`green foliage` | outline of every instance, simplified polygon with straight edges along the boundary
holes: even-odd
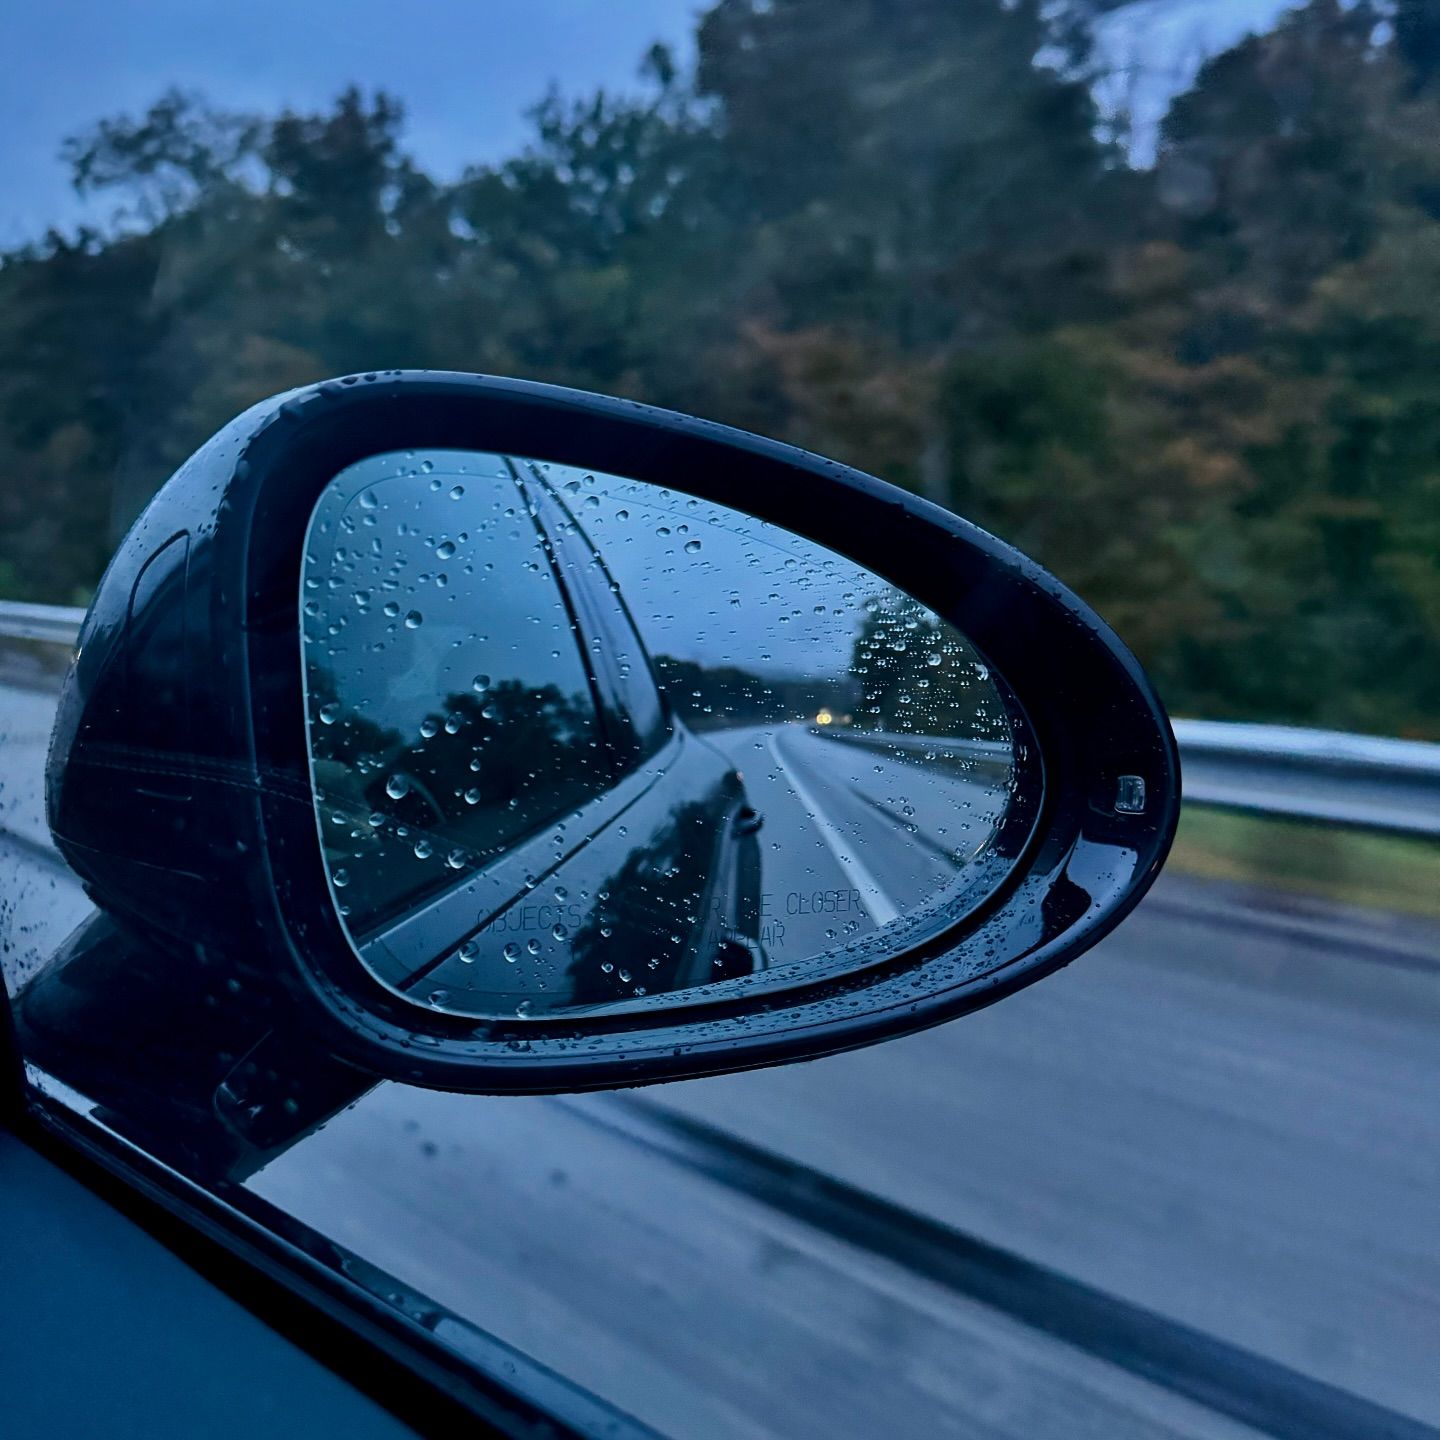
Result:
[[[1440,736],[1440,150],[1440,39],[1429,3],[1314,0],[1207,64],[1165,120],[1156,167],[1137,172],[1107,140],[1091,99],[1090,23],[1112,0],[909,0],[720,0],[700,19],[693,75],[659,47],[646,58],[640,97],[550,95],[534,109],[532,139],[520,154],[441,185],[406,154],[399,103],[351,89],[322,114],[233,115],[171,91],[138,118],[109,118],[64,147],[78,189],[115,207],[104,230],[49,237],[0,258],[0,581],[17,598],[70,602],[92,588],[118,535],[165,476],[218,425],[263,395],[331,374],[407,364],[501,371],[630,395],[759,429],[844,458],[948,504],[1035,554],[1100,608],[1140,653],[1176,711]]]
[[[1183,810],[1167,870],[1224,880],[1254,889],[1314,895],[1324,899],[1377,912],[1411,913],[1440,919],[1440,889],[1435,882],[1440,849],[1433,840],[1367,833],[1363,831],[1186,804]]]

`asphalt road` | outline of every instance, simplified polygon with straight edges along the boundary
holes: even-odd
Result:
[[[1413,921],[1317,906],[1283,911],[1274,897],[1166,878],[1127,925],[1070,969],[984,1013],[910,1039],[801,1066],[646,1090],[642,1103],[694,1119],[889,1201],[921,1222],[937,1221],[1417,1420],[1440,1426],[1440,931]],[[1240,1436],[1258,1433],[977,1301],[939,1273],[930,1277],[636,1139],[632,1098],[476,1100],[383,1085],[258,1175],[252,1188],[415,1289],[665,1431],[689,1437],[1023,1437]],[[43,858],[31,767],[43,753],[43,702],[7,691],[0,698],[0,821],[23,837],[0,845],[0,938],[7,975],[24,974],[85,910],[72,882]],[[831,814],[837,773],[779,739],[779,757]],[[807,883],[847,873],[823,835],[801,848]],[[870,875],[897,905],[924,869],[894,874],[876,857]],[[749,784],[780,783],[784,766],[741,761]],[[765,838],[793,820],[771,797]]]

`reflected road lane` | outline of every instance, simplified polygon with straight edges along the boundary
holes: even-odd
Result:
[[[703,735],[743,773],[748,798],[765,820],[761,831],[763,943],[772,964],[796,960],[864,934],[934,900],[964,870],[964,862],[985,846],[1003,812],[1007,794],[1003,785],[811,733],[804,724],[714,730]]]

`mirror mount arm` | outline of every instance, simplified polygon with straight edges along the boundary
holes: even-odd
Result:
[[[73,934],[62,950],[17,993],[14,1020],[28,1062],[91,1101],[130,1140],[141,1144],[157,1158],[206,1183],[240,1183],[371,1089],[378,1079],[319,1049],[287,1010],[283,997],[251,987],[231,989],[213,967],[183,955],[98,910]]]

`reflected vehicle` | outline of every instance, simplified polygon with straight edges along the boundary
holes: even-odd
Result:
[[[800,537],[681,491],[495,453],[413,451],[371,456],[341,472],[324,490],[310,519],[301,589],[307,716],[315,810],[334,902],[359,957],[385,986],[444,1013],[521,1019],[629,1007],[648,996],[701,991],[763,971],[792,971],[883,930],[941,924],[1002,873],[1000,836],[1018,783],[1013,719],[984,664],[955,628],[861,567]]]
[[[749,973],[760,966],[758,832],[761,822],[732,763],[672,713],[618,588],[555,493],[536,469],[497,455],[378,456],[352,468],[325,491],[312,522],[302,603],[315,801],[331,884],[353,942],[378,979],[441,1010],[516,1015],[582,1008]]]

